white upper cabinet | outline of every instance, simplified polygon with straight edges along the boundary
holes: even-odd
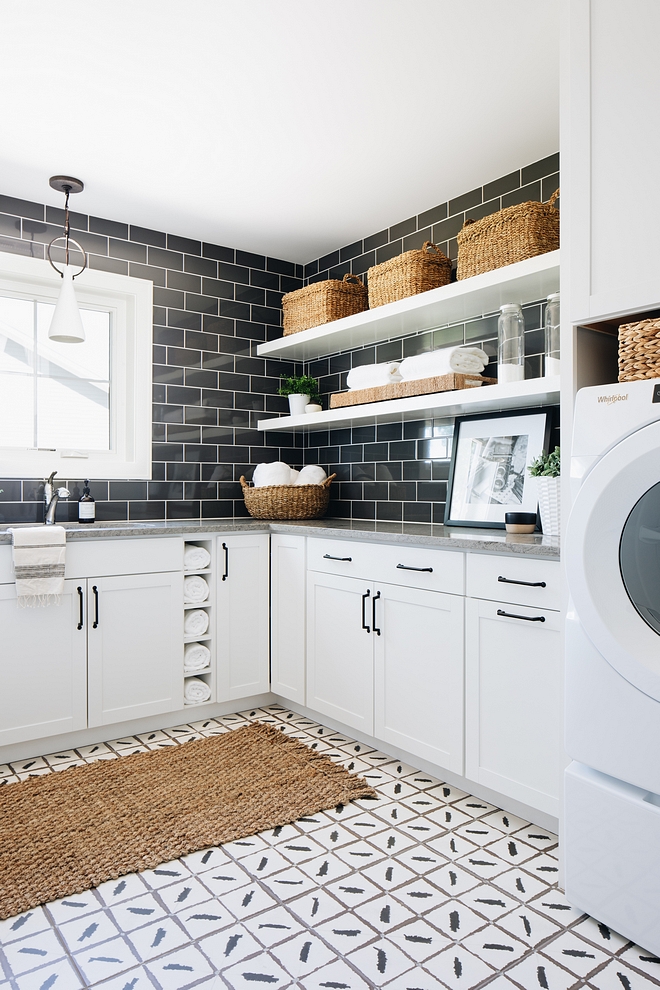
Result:
[[[660,187],[657,164],[660,159],[660,130],[657,125],[657,107],[660,90],[660,60],[656,51],[660,31],[660,3],[646,0],[624,3],[619,0],[567,0],[564,9],[564,69],[562,107],[562,282],[564,286],[564,260],[570,278],[567,315],[575,323],[656,308],[660,303],[660,240],[656,234],[660,209]]]

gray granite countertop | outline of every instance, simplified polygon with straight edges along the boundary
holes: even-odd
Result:
[[[234,518],[225,520],[207,520],[138,522],[110,521],[81,526],[78,522],[64,523],[68,539],[77,540],[155,536],[193,536],[198,533],[248,532],[294,533],[345,540],[358,539],[372,542],[404,544],[484,553],[510,554],[559,559],[560,554],[559,539],[538,534],[524,535],[510,535],[499,529],[474,529],[459,527],[447,528],[439,524],[407,523],[333,519],[270,522],[247,518]],[[8,525],[0,525],[0,544],[12,543]]]

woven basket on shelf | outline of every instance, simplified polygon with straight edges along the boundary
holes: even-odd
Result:
[[[420,250],[410,250],[368,269],[368,289],[370,309],[450,283],[451,277],[451,262],[432,242],[426,241]]]
[[[559,247],[559,212],[554,205],[559,195],[558,188],[546,203],[531,201],[511,206],[475,221],[467,220],[458,235],[458,256],[457,279],[460,280],[554,250]]]
[[[284,335],[289,335],[339,319],[368,309],[366,287],[356,275],[345,274],[343,280],[331,279],[314,283],[284,295],[282,300]]]
[[[619,325],[618,363],[619,371],[618,381],[623,382],[656,378],[660,378],[660,319],[648,319],[638,322]]]
[[[331,482],[337,476],[332,473],[321,486],[316,484],[304,485],[276,485],[252,488],[241,475],[240,481],[246,507],[252,517],[264,519],[311,519],[323,517],[328,507]]]

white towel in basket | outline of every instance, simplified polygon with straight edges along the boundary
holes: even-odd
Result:
[[[12,534],[13,550],[13,559],[18,603],[23,607],[45,606],[60,603],[60,597],[64,589],[66,540],[66,530],[61,526],[44,526],[7,530]]]
[[[211,695],[211,687],[201,678],[192,677],[186,679],[184,690],[184,699],[186,703],[191,704],[201,703],[208,700]]]
[[[209,615],[204,609],[194,609],[186,612],[184,622],[184,634],[187,636],[195,636],[197,637],[205,635],[209,626]]]
[[[199,603],[204,601],[208,598],[210,590],[206,581],[203,577],[196,575],[184,577],[183,587],[184,595],[184,602],[189,603]]]
[[[199,670],[209,665],[211,655],[209,649],[204,645],[200,643],[187,644],[184,650],[184,672]]]
[[[184,551],[184,569],[188,571],[197,570],[203,570],[208,567],[211,558],[209,553],[205,548],[194,545],[187,545]]]

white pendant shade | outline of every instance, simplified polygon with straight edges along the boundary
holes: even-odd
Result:
[[[85,333],[78,306],[73,284],[72,267],[68,266],[64,268],[62,288],[55,309],[48,333],[49,339],[60,342],[76,343],[85,341]]]

